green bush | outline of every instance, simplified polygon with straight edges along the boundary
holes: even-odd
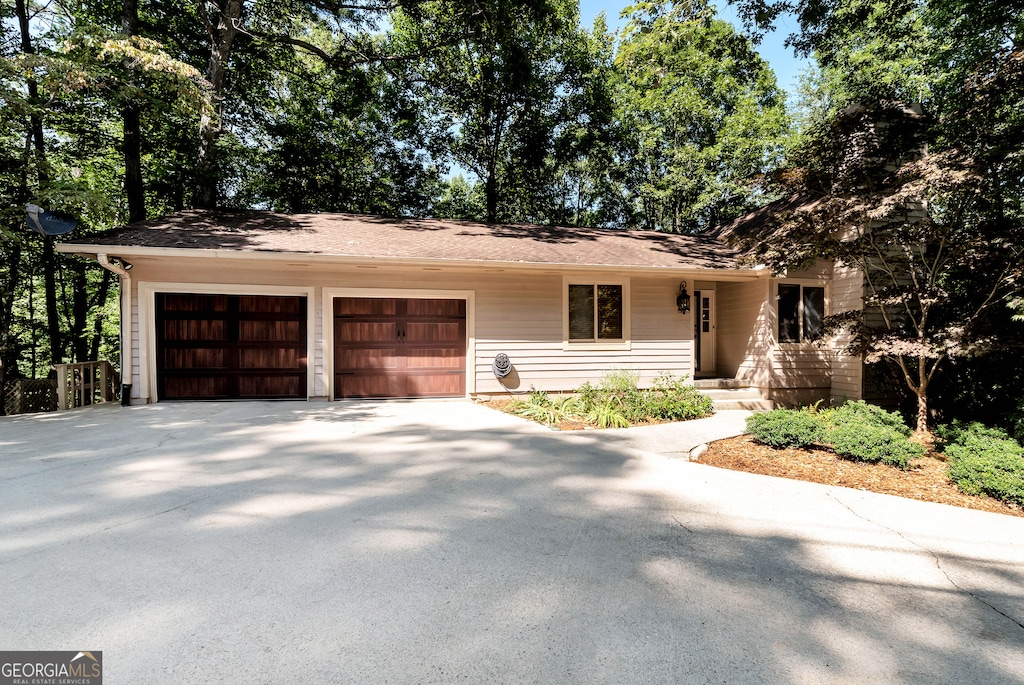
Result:
[[[828,432],[827,440],[837,455],[845,458],[874,463],[879,462],[905,470],[909,469],[910,460],[923,456],[925,450],[921,446],[910,442],[904,434],[896,429],[886,426],[873,425],[865,422],[849,422],[833,426]]]
[[[988,427],[978,423],[946,425],[938,432],[946,443],[944,450],[949,462],[949,478],[964,493],[974,495],[986,495],[1024,507],[1024,447],[1001,430]]]
[[[946,446],[980,438],[986,438],[996,440],[1010,440],[1009,434],[1002,429],[985,425],[979,422],[965,422],[956,420],[951,423],[938,426],[934,429],[934,434],[937,439],[936,447],[941,451],[945,451]]]
[[[616,369],[607,373],[597,387],[588,382],[577,388],[573,398],[551,398],[541,391],[532,390],[528,399],[514,402],[509,409],[510,413],[547,424],[553,424],[564,418],[571,418],[588,422],[602,427],[626,427],[631,424],[657,420],[679,421],[705,417],[714,413],[713,402],[686,382],[686,376],[677,378],[664,372],[654,382],[651,389],[638,389],[639,373],[627,370]]]
[[[894,430],[905,437],[909,437],[912,432],[910,428],[899,413],[887,411],[879,407],[860,400],[855,402],[848,402],[834,409],[826,410],[822,413],[824,420],[832,426],[851,425],[863,425]]]
[[[747,420],[746,429],[757,442],[776,448],[791,447],[805,447],[820,441],[822,436],[822,425],[819,417],[808,411],[776,409],[768,412],[752,414]]]

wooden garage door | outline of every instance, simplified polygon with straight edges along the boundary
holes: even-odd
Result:
[[[306,398],[307,378],[306,298],[295,296],[267,296],[158,293],[156,298],[157,358],[158,391],[160,399]]]
[[[335,391],[335,398],[388,397],[427,397],[464,396],[466,391],[466,304],[464,300],[437,299],[345,298],[334,299]]]

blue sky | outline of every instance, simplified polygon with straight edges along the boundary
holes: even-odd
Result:
[[[760,55],[769,62],[775,72],[779,86],[788,92],[792,103],[799,73],[809,64],[808,60],[797,58],[791,49],[783,45],[786,36],[795,31],[797,27],[795,19],[791,17],[782,17],[777,24],[776,30],[766,35],[758,47]],[[622,9],[633,3],[628,1],[604,2],[600,0],[580,0],[581,24],[586,27],[592,26],[593,20],[602,10],[606,13],[608,24],[611,29],[621,28],[626,22],[618,17]],[[720,16],[741,29],[741,23],[737,17],[735,9],[724,0],[720,0],[717,5]]]

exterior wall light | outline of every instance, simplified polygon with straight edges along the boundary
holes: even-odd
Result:
[[[691,303],[691,298],[686,289],[686,282],[682,281],[679,289],[679,293],[676,299],[676,304],[679,312],[685,314],[690,311]]]

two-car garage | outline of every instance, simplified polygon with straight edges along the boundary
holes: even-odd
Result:
[[[161,399],[305,399],[308,394],[308,297],[287,295],[212,294],[157,292],[154,300],[157,396]],[[466,395],[467,316],[465,299],[376,297],[331,297],[333,332],[333,395],[336,399],[382,397],[457,397]]]

